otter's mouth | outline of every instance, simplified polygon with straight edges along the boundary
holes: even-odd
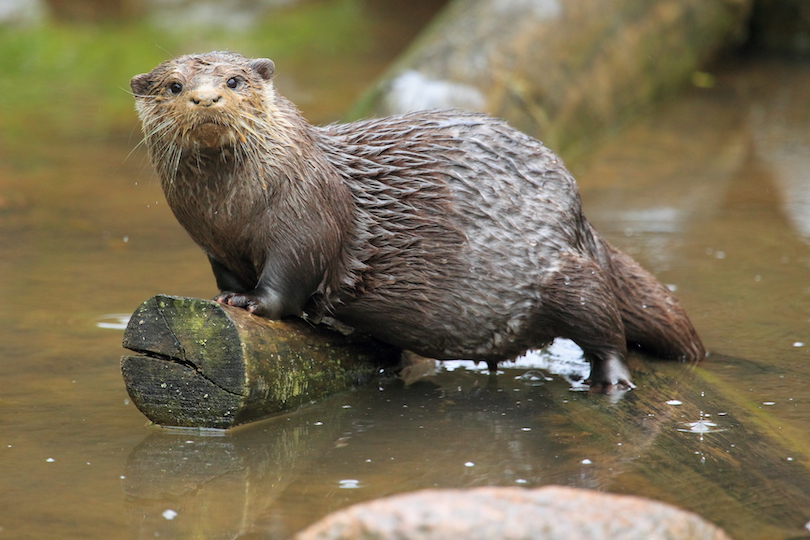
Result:
[[[233,130],[229,126],[213,121],[204,121],[192,127],[184,136],[185,141],[192,144],[210,148],[217,148],[233,142],[235,139]]]

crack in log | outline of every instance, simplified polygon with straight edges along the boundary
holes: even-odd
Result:
[[[142,349],[131,348],[130,350],[146,357],[162,361],[178,364],[193,370],[201,377],[206,380],[219,389],[233,396],[244,397],[243,394],[225,388],[205,374],[195,363],[184,358],[178,358],[153,351]]]

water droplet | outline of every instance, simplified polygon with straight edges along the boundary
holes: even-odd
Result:
[[[464,465],[466,467],[473,467],[475,464],[472,462],[465,462]]]
[[[521,382],[529,386],[541,386],[545,384],[546,378],[542,372],[538,370],[529,370],[519,377]]]
[[[772,401],[767,401],[762,403],[764,404],[762,405],[771,406],[776,404],[776,403]]]
[[[805,344],[802,342],[801,342],[798,341],[793,343],[793,347],[803,347]]]
[[[46,461],[50,463],[55,462],[55,459],[53,458],[47,458]]]
[[[177,512],[171,509],[166,509],[162,514],[163,517],[167,520],[173,520],[178,514]]]
[[[666,401],[665,403],[669,405],[676,406],[682,405],[683,403],[682,401],[673,399],[673,400]]]
[[[593,463],[592,462],[591,460],[586,458],[581,461],[581,464],[585,465],[589,465]]]

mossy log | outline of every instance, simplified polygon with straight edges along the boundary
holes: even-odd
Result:
[[[160,425],[224,429],[291,410],[371,380],[381,368],[392,364],[396,356],[394,350],[371,339],[351,338],[325,327],[317,326],[300,319],[272,321],[255,316],[246,311],[206,300],[158,295],[144,302],[134,313],[124,334],[123,346],[139,354],[122,356],[122,372],[126,387],[135,405],[151,420]]]

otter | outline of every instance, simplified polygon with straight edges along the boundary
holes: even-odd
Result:
[[[309,124],[292,103],[277,93],[273,85],[274,63],[266,58],[251,59],[230,51],[175,57],[130,80],[146,144],[169,205],[178,221],[208,256],[220,293],[215,300],[273,319],[291,316],[330,317],[399,348],[430,358],[485,361],[490,368],[561,336],[575,341],[591,364],[590,388],[604,393],[633,387],[625,359],[629,345],[660,357],[694,361],[705,357],[705,349],[685,312],[671,292],[633,260],[600,237],[584,217],[575,180],[555,154],[537,140],[488,115],[457,110],[434,110],[318,127]]]

